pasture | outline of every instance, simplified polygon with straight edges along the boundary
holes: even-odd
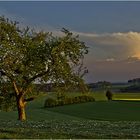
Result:
[[[0,126],[0,138],[49,138],[47,139],[54,138],[61,138],[59,139],[68,138],[100,138],[98,139],[105,138],[140,138],[140,101],[106,101],[105,93],[101,93],[92,93],[96,101],[94,102],[63,106],[51,108],[43,108],[44,102],[47,97],[52,95],[42,95],[34,101],[29,103],[26,108],[27,118],[28,120],[25,122],[21,122],[17,121],[17,111],[6,112],[0,111],[0,118],[1,121]],[[126,98],[132,99],[132,94],[124,93],[116,93],[113,97],[121,99]],[[140,97],[139,93],[133,95],[136,99]],[[69,96],[75,96],[70,94]]]

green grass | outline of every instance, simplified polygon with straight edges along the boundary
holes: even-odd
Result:
[[[140,99],[140,93],[113,93],[113,99]],[[104,91],[97,91],[92,93],[96,101],[107,101],[106,94],[105,96],[106,92]]]
[[[64,138],[71,139],[76,139],[74,138],[81,139],[92,139],[96,138],[102,139],[117,138],[121,138],[126,139],[130,138],[132,139],[136,138],[140,138],[140,122],[115,122],[105,121],[85,120],[60,120],[62,121],[54,120],[50,121],[46,120],[42,121],[29,121],[25,122],[11,121],[1,121],[0,128],[0,138],[8,138],[12,139],[27,138],[34,138],[39,139],[43,138],[48,139],[57,139],[55,138],[64,139]]]
[[[96,102],[89,103],[85,103],[73,105],[68,105],[60,107],[50,108],[45,109],[43,108],[45,99],[46,99],[48,95],[44,95],[38,98],[34,101],[27,104],[26,111],[28,120],[49,120],[56,119],[61,120],[66,119],[64,120],[75,119],[77,120],[82,119],[86,119],[105,120],[113,120],[118,121],[125,120],[129,121],[129,120],[133,121],[138,120],[136,121],[140,121],[140,102],[130,101],[112,101],[110,102],[106,101],[106,98],[104,93],[93,93],[94,98],[95,96]],[[17,112],[15,111],[7,112],[1,111],[0,114],[0,119],[5,120],[16,120],[17,118]],[[135,94],[131,95],[130,93],[125,94],[117,93],[118,94],[114,94],[113,99],[118,98],[122,99],[127,98],[139,98],[140,94]]]
[[[87,103],[74,105],[70,105],[61,107],[57,107],[48,109],[50,111],[57,112],[62,114],[66,114],[72,116],[78,117],[83,119],[100,120],[120,121],[124,120],[127,121],[140,121],[140,102],[124,101],[108,101],[110,102],[102,101],[97,101],[99,102]]]
[[[116,99],[116,98],[119,99],[140,99],[140,93],[118,93],[114,94],[113,98]]]
[[[0,138],[8,138],[12,139],[25,138],[35,138],[39,139],[42,138],[49,139],[53,138],[53,139],[57,138],[61,139],[66,138],[68,139],[73,138],[87,139],[88,138],[98,138],[100,139],[105,138],[109,139],[110,138],[132,138],[132,139],[136,138],[140,138],[140,102],[130,101],[106,101],[105,93],[101,92],[97,93],[92,93],[96,100],[96,102],[62,106],[61,107],[49,108],[44,109],[43,107],[45,99],[50,95],[43,95],[27,105],[26,110],[28,121],[24,122],[17,121],[17,111],[6,112],[0,111]],[[113,97],[127,98],[132,98],[132,95],[127,93],[116,93]],[[133,98],[139,98],[139,94],[133,94]],[[70,96],[75,96],[75,92],[69,95]]]
[[[92,93],[94,98],[95,98],[96,101],[107,101],[107,99],[105,95],[105,91],[97,91]]]

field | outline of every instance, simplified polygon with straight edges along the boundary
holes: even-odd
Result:
[[[113,100],[126,100],[124,99],[129,100],[133,99],[136,100],[140,100],[140,93],[121,93],[117,92],[119,93],[113,93]],[[97,91],[93,93],[93,95],[96,101],[106,101],[107,99],[105,95],[105,91]]]
[[[49,138],[47,139],[54,138],[69,138],[67,139],[74,138],[100,138],[98,139],[105,138],[140,138],[140,101],[106,101],[105,93],[97,93],[93,93],[94,97],[95,97],[96,101],[91,103],[85,103],[73,105],[68,105],[59,107],[51,108],[44,109],[43,107],[45,99],[49,95],[44,95],[40,97],[34,101],[29,103],[26,109],[27,111],[27,116],[28,120],[25,122],[21,122],[17,121],[17,111],[7,112],[0,111],[0,118],[1,121],[0,126],[0,138]],[[125,93],[118,93],[113,96],[113,98],[123,99],[128,98],[130,99],[135,97],[135,99],[140,97],[139,93],[135,94]]]

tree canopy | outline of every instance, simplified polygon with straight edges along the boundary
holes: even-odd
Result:
[[[24,109],[27,102],[33,99],[33,97],[28,98],[27,95],[30,94],[31,85],[36,80],[42,82],[51,82],[59,84],[63,83],[67,86],[71,84],[75,84],[84,83],[82,77],[87,71],[84,67],[84,70],[82,61],[84,57],[84,55],[88,53],[88,49],[84,42],[80,41],[78,36],[74,36],[74,34],[63,28],[62,31],[65,34],[61,37],[57,37],[52,35],[52,33],[42,31],[38,32],[29,28],[29,27],[24,28],[20,28],[17,22],[10,21],[4,17],[0,17],[0,63],[1,81],[10,83],[14,91],[13,93],[16,98],[18,111],[20,120],[25,120],[26,118]]]

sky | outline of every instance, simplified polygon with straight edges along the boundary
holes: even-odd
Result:
[[[140,77],[140,1],[102,1],[52,1],[29,1],[31,2],[25,1],[24,2],[18,1],[0,1],[0,15],[4,15],[9,18],[13,20],[19,21],[22,26],[29,26],[38,30],[43,30],[51,32],[55,35],[58,36],[62,35],[61,30],[63,27],[70,30],[75,34],[79,35],[81,41],[84,41],[89,48],[89,54],[85,56],[85,64],[90,72],[86,75],[85,79],[88,83],[100,81],[121,82],[126,82],[127,80]]]

